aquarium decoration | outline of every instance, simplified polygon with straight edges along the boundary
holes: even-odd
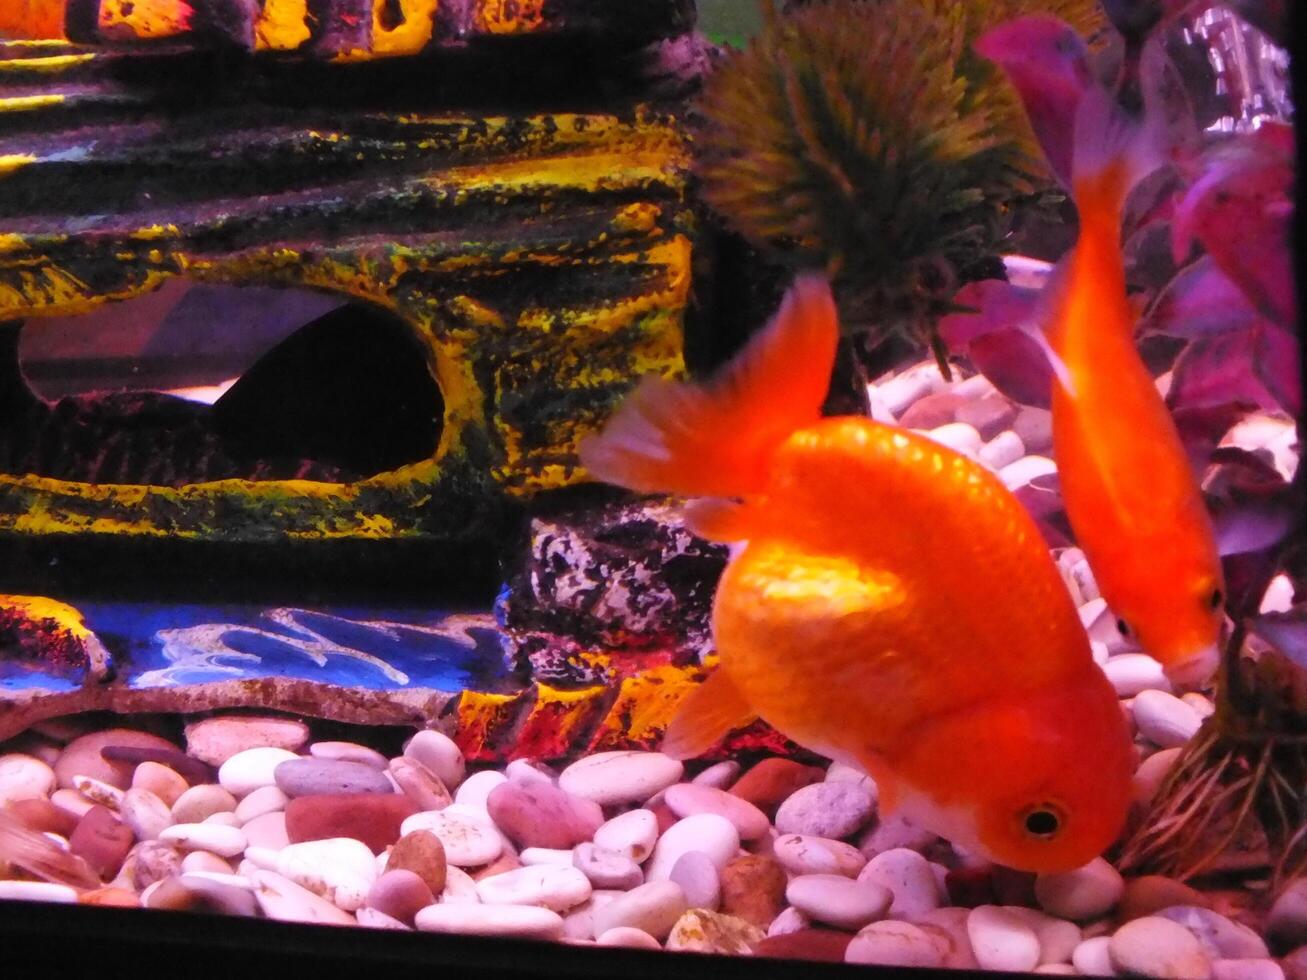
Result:
[[[580,965],[596,945],[901,967],[1231,980],[1300,980],[1307,975],[1307,730],[1299,312],[1289,248],[1297,179],[1283,3],[1147,0],[789,0],[761,3],[580,0],[16,0],[0,9],[0,221],[0,901],[46,901],[571,943]],[[180,384],[71,382],[29,354],[38,331],[71,329],[84,313],[87,334],[120,329],[174,343],[182,315],[212,319],[205,344],[231,339],[230,376]],[[1075,186],[1075,120],[1086,103],[1129,133],[1150,106],[1167,160],[1113,211]],[[1071,286],[1086,292],[1099,327],[1123,327],[1108,363],[1067,345]],[[1084,523],[1105,495],[1084,476],[1131,439],[1162,451],[1110,474],[1132,509]],[[1116,428],[1111,398],[1088,415],[1094,452],[1067,440],[1068,402],[1129,389],[1137,412]],[[1170,538],[1142,554],[1136,519],[1178,485],[1196,505],[1162,512]],[[1139,600],[1192,595],[1202,608],[1169,617]],[[1101,245],[1095,279],[1064,254]],[[256,308],[269,344],[235,333]],[[874,563],[853,544],[890,541]]]

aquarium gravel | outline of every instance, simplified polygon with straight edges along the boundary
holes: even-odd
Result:
[[[388,758],[382,730],[358,729],[354,741],[317,738],[312,720],[235,713],[187,719],[183,738],[162,738],[157,715],[146,732],[120,717],[104,729],[77,717],[45,722],[0,746],[0,897],[177,910],[350,926],[530,938],[567,943],[885,964],[1072,974],[1267,980],[1307,973],[1307,879],[1292,882],[1268,913],[1255,909],[1255,893],[1227,885],[1197,887],[1160,875],[1125,877],[1104,857],[1067,873],[1035,875],[991,865],[900,818],[879,815],[877,786],[868,774],[846,765],[774,757],[683,763],[653,751],[604,752],[549,764],[530,759],[470,768],[456,742],[435,729],[419,732]],[[871,386],[872,414],[898,421],[985,463],[1016,493],[1056,496],[1048,411],[1012,404],[979,375],[947,382],[925,361]],[[1101,666],[1119,696],[1139,753],[1133,795],[1142,807],[1214,705],[1204,692],[1173,693],[1160,665],[1118,632],[1079,549],[1052,548]],[[1297,450],[1293,424],[1270,415],[1250,417],[1230,438],[1296,468]],[[1263,601],[1263,612],[1288,608],[1292,587],[1278,578]],[[1255,843],[1226,857],[1233,872],[1265,861]],[[49,850],[33,847],[23,828],[40,833]]]

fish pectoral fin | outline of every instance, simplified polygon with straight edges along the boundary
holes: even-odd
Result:
[[[881,755],[875,752],[865,751],[858,756],[862,768],[871,776],[877,787],[877,807],[880,812],[890,814],[901,804],[897,779]]]
[[[745,505],[729,498],[706,497],[688,501],[683,511],[686,526],[697,535],[711,541],[722,543],[729,543],[749,538],[744,519]]]
[[[730,731],[747,724],[758,716],[720,666],[711,676],[682,700],[677,713],[669,725],[661,746],[661,751],[674,758],[687,759],[702,755]]]

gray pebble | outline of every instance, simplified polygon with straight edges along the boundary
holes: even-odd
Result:
[[[803,834],[836,839],[848,837],[860,830],[872,816],[875,800],[864,784],[848,782],[821,782],[800,788],[780,805],[775,816],[776,830],[782,834]]]
[[[360,794],[364,793],[385,794],[394,792],[394,788],[384,772],[364,763],[330,759],[303,758],[285,761],[276,766],[274,774],[277,786],[289,797],[331,794]]]

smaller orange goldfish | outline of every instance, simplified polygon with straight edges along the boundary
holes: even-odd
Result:
[[[1044,316],[1031,333],[1046,351],[1056,371],[1052,402],[1054,451],[1067,516],[1103,596],[1119,618],[1119,627],[1162,663],[1172,681],[1183,686],[1199,685],[1211,677],[1219,660],[1218,644],[1223,618],[1223,577],[1211,521],[1176,426],[1135,345],[1136,314],[1127,294],[1120,230],[1126,197],[1136,184],[1165,161],[1166,123],[1156,92],[1145,91],[1145,119],[1129,119],[1099,84],[1086,80],[1073,114],[1040,134],[1051,159],[1070,159],[1069,185],[1080,219],[1079,239],[1046,289]],[[997,27],[978,40],[976,50],[1005,68],[1022,96],[1042,105],[1045,78],[1090,78],[1079,66],[1085,61],[1084,45],[1071,27],[1051,17],[1029,17]]]
[[[995,476],[975,462],[922,436],[861,417],[820,418],[839,335],[829,284],[817,276],[798,279],[777,316],[718,377],[703,385],[646,379],[599,436],[582,444],[581,458],[593,475],[628,488],[704,497],[691,505],[690,522],[702,535],[736,545],[715,597],[712,630],[721,665],[683,704],[664,739],[663,751],[685,758],[702,753],[729,730],[759,717],[813,751],[863,767],[877,779],[883,811],[897,811],[958,844],[1009,866],[1036,871],[1073,869],[1098,855],[1120,833],[1130,794],[1133,752],[1118,700],[1092,656],[1079,616],[1031,516]]]

